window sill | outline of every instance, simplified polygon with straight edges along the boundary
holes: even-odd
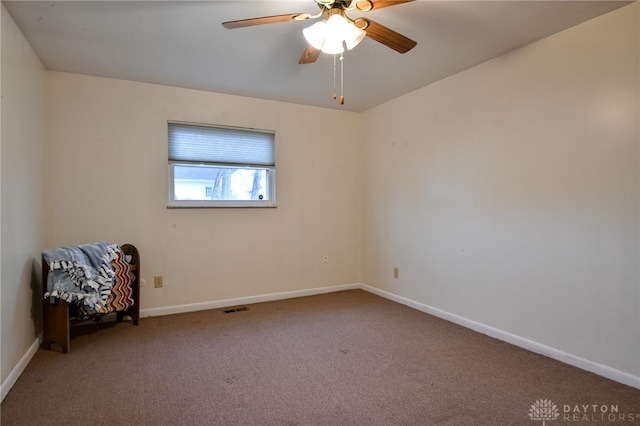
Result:
[[[233,202],[225,203],[223,202],[214,204],[193,202],[193,203],[183,203],[171,204],[167,204],[167,209],[190,209],[194,208],[198,209],[205,208],[213,209],[218,208],[277,208],[277,204],[263,203],[258,204],[256,203],[241,203]]]

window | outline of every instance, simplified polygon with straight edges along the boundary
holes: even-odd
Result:
[[[169,157],[169,207],[275,207],[275,157],[274,153],[275,135],[274,131],[168,122]]]

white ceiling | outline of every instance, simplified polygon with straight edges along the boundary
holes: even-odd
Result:
[[[349,13],[350,18],[364,16],[417,41],[417,47],[404,55],[368,38],[353,50],[345,53],[345,105],[333,100],[333,56],[324,54],[313,64],[299,65],[298,60],[307,45],[301,33],[311,22],[287,22],[227,30],[220,25],[224,21],[297,12],[316,13],[319,9],[313,0],[198,1],[4,1],[6,8],[47,69],[145,82],[353,111],[362,111],[527,44],[622,6],[629,1],[521,1],[416,1],[365,13]]]

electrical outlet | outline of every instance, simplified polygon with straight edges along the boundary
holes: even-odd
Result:
[[[394,267],[393,270],[393,277],[397,279],[399,278],[399,269],[398,267]]]
[[[329,255],[327,254],[323,254],[323,258],[322,262],[324,263],[328,263],[329,261]]]
[[[154,276],[154,288],[162,288],[163,286],[163,276]]]

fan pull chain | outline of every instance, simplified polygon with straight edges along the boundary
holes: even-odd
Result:
[[[334,54],[333,57],[333,99],[337,99],[336,92],[336,54]]]
[[[340,104],[344,104],[344,55],[342,52],[339,59],[340,61],[340,85],[341,91]],[[337,54],[333,54],[333,86],[334,84],[333,93],[333,100],[337,99],[336,91],[337,73]]]
[[[344,57],[342,52],[340,57],[341,65],[341,90],[340,105],[344,104]]]

